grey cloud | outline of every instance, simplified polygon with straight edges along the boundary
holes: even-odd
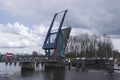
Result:
[[[101,33],[110,34],[120,34],[119,32],[120,26],[120,6],[120,1],[118,0],[82,0],[46,0],[19,0],[21,1],[16,0],[8,1],[10,0],[5,0],[1,2],[2,6],[0,9],[4,9],[12,14],[16,16],[20,16],[20,19],[22,16],[22,19],[30,24],[42,24],[40,23],[47,25],[45,26],[49,26],[50,23],[53,17],[55,12],[60,11],[66,9],[70,10],[69,11],[66,18],[65,22],[65,26],[77,27],[85,29],[94,29],[99,32]]]

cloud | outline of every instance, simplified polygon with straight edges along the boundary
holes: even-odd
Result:
[[[120,1],[118,0],[115,1],[111,0],[91,0],[93,1],[87,0],[58,0],[60,1],[52,0],[8,0],[1,0],[0,3],[0,11],[6,14],[6,15],[0,15],[0,19],[3,16],[5,16],[2,18],[6,19],[6,20],[8,24],[0,24],[0,33],[2,40],[0,40],[1,44],[1,46],[31,46],[42,45],[45,35],[55,13],[62,10],[67,9],[69,10],[65,19],[64,25],[65,27],[68,26],[72,27],[73,29],[71,33],[72,35],[79,34],[86,32],[90,34],[97,33],[112,35],[120,35],[120,11],[120,4],[119,6]],[[120,41],[118,40],[114,40],[114,42],[116,41]],[[15,23],[14,24],[15,21],[19,21]],[[21,22],[22,24],[18,23]],[[27,25],[29,26],[24,26]],[[13,43],[14,41],[14,45]]]
[[[92,29],[88,29],[78,28],[72,28],[71,35],[76,36],[77,35],[86,33],[91,35],[94,34],[99,34],[96,30]]]
[[[40,25],[33,25],[32,28],[30,28],[24,25],[19,23],[20,22],[16,22],[12,24],[10,23],[3,25],[5,24],[0,24],[0,51],[3,53],[9,52],[16,53],[27,53],[31,54],[33,50],[34,51],[37,51],[43,54],[44,54],[44,49],[43,51],[42,47],[47,31],[49,29],[42,24]],[[72,28],[71,35],[75,35],[73,36],[85,33],[92,34],[99,34],[96,30],[92,29],[75,28],[74,28]],[[116,49],[120,51],[119,49],[119,45],[118,43],[120,40],[118,37],[120,36],[117,36],[113,35],[111,39],[113,43],[114,49]],[[115,37],[117,38],[112,38]]]
[[[120,4],[119,6],[120,1],[118,0],[115,1],[111,0],[91,0],[93,1],[85,0],[58,0],[60,1],[52,0],[47,1],[45,0],[33,0],[35,1],[29,0],[11,0],[13,1],[5,0],[1,0],[0,3],[0,9],[5,10],[5,11],[10,13],[13,16],[17,16],[19,20],[19,18],[20,18],[27,22],[29,24],[41,24],[41,23],[48,26],[50,23],[53,17],[56,12],[66,9],[70,10],[69,11],[66,18],[65,25],[68,26],[68,25],[72,27],[79,27],[87,29],[94,29],[99,32],[101,33],[110,34],[120,34],[118,31],[120,28],[119,29],[120,21]],[[28,4],[29,2],[29,6]]]
[[[16,22],[13,24],[9,24],[11,23],[5,24],[7,25],[0,24],[0,47],[3,48],[13,48],[11,47],[16,48],[26,48],[33,47],[34,50],[34,47],[39,47],[39,51],[40,50],[42,50],[42,48],[40,48],[43,44],[44,38],[45,38],[46,30],[47,28],[42,25],[35,25],[31,27],[33,27],[32,29],[26,26],[23,26],[25,25],[18,23],[20,22]]]
[[[116,50],[120,52],[120,45],[119,41],[120,43],[120,38],[111,38],[111,42],[112,40],[114,50]]]

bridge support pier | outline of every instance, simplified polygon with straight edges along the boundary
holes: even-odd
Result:
[[[67,62],[69,63],[67,64],[69,71],[71,68],[71,62]]]
[[[28,70],[26,69],[31,70],[35,70],[36,64],[37,63],[31,62],[22,62],[21,66],[21,70]]]
[[[8,62],[5,62],[5,65],[8,65]]]
[[[82,58],[82,68],[81,66],[82,71],[85,71],[85,58]]]
[[[109,59],[106,64],[106,71],[109,73],[113,73],[114,72],[114,68],[113,59]]]

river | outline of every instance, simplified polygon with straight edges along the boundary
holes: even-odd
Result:
[[[37,67],[35,71],[22,71],[21,73],[21,67],[17,64],[16,66],[12,64],[13,65],[5,65],[5,63],[0,63],[0,80],[120,80],[120,73],[119,71],[115,71],[115,73],[111,74],[111,75],[107,73],[103,70],[97,71],[99,70],[88,70],[83,72],[83,71],[73,69],[69,70],[68,69],[64,70],[57,70],[59,69],[51,70],[44,70],[44,68],[40,67],[42,66]]]

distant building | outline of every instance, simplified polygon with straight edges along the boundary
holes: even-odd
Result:
[[[12,59],[14,57],[12,53],[7,53],[6,56],[8,59]]]

